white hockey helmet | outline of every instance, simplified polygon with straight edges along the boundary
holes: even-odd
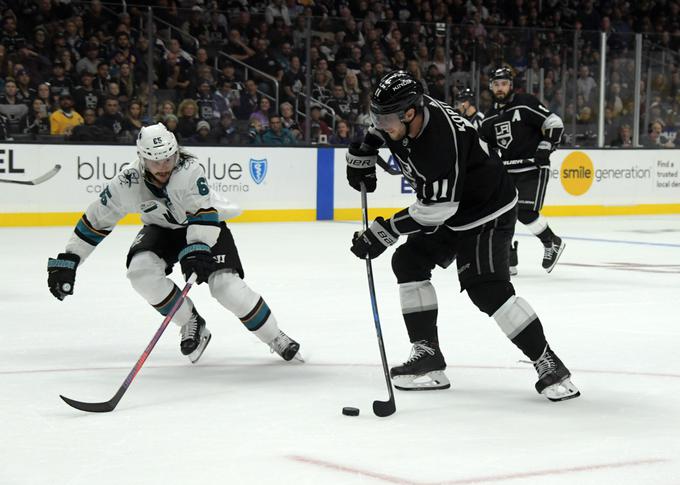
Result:
[[[178,153],[178,144],[175,135],[171,132],[161,123],[158,123],[150,126],[142,127],[138,136],[136,145],[139,158],[144,162],[165,160]]]

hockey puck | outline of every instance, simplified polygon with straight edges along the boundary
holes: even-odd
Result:
[[[358,416],[360,412],[361,411],[357,408],[353,407],[343,407],[342,412],[343,415],[348,416]]]

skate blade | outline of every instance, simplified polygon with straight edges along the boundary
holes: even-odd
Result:
[[[191,353],[187,355],[192,364],[195,364],[201,357],[211,339],[211,335],[210,331],[205,328],[201,336],[201,340],[199,346]]]
[[[392,377],[392,380],[396,389],[404,391],[415,391],[438,390],[450,388],[450,382],[443,371],[432,371],[422,375],[404,375]]]
[[[301,354],[300,351],[298,351],[290,362],[294,362],[305,363],[305,360]]]
[[[547,268],[545,268],[548,274],[549,273],[550,273],[556,265],[560,257],[566,246],[566,244],[563,240],[559,248],[556,256],[552,264]]]
[[[571,382],[569,376],[562,381],[547,387],[541,393],[548,399],[553,402],[563,401],[576,398],[580,396],[580,392],[576,386]]]

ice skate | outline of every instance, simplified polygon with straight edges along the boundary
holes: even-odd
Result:
[[[304,362],[304,360],[299,352],[300,344],[293,340],[282,331],[280,331],[278,336],[273,339],[269,344],[271,352],[276,353],[286,361],[290,361],[294,359],[300,362]]]
[[[544,253],[542,265],[545,270],[550,273],[553,269],[561,255],[566,245],[559,237],[555,236],[553,240],[549,244],[544,246]]]
[[[518,254],[517,250],[518,246],[518,242],[516,241],[511,244],[509,255],[509,273],[512,277],[518,274],[517,265],[518,267]]]
[[[204,319],[193,309],[189,322],[182,326],[180,330],[181,338],[180,348],[183,355],[186,355],[192,363],[196,363],[200,359],[211,338],[211,334],[207,327]]]
[[[390,375],[394,384],[397,389],[406,391],[421,390],[431,390],[446,389],[450,387],[450,382],[443,371],[446,369],[446,363],[437,344],[423,340],[414,342],[409,359],[405,363],[400,366],[394,367],[390,370]]]
[[[543,395],[548,399],[552,401],[561,401],[575,398],[580,396],[580,392],[576,386],[570,381],[570,372],[562,362],[547,345],[542,355],[533,364],[538,374],[539,378],[535,385],[537,392]]]

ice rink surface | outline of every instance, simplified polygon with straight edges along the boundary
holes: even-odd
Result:
[[[364,263],[348,252],[350,236],[360,223],[284,223],[236,224],[232,226],[250,285],[264,295],[284,330],[301,343],[306,365],[285,364],[212,298],[204,284],[190,292],[214,336],[200,363],[192,365],[179,352],[178,328],[172,323],[115,411],[107,414],[84,414],[63,404],[58,394],[85,401],[107,401],[116,391],[163,319],[130,288],[124,272],[125,254],[139,227],[118,226],[79,270],[74,295],[59,303],[46,289],[46,260],[63,250],[71,228],[0,228],[1,291],[0,426],[0,485],[241,484],[575,484],[680,484],[680,216],[553,218],[551,227],[568,242],[560,263],[549,276],[539,267],[543,247],[520,226],[520,275],[513,279],[518,294],[528,300],[542,319],[551,345],[571,370],[582,397],[554,404],[534,392],[535,371],[490,319],[459,292],[455,269],[437,271],[433,279],[440,303],[439,333],[453,388],[441,392],[396,392],[397,413],[386,419],[372,415],[371,401],[387,397],[370,306]],[[410,347],[402,320],[389,252],[373,262],[388,361],[392,366],[407,359]],[[360,417],[342,417],[342,406],[360,407]]]

